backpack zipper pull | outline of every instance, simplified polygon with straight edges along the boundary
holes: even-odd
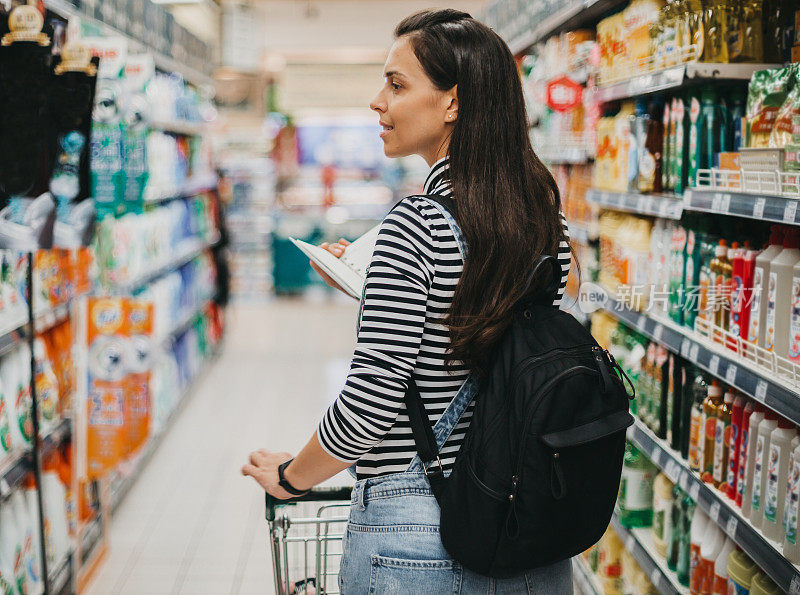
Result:
[[[612,384],[606,364],[603,357],[603,351],[598,347],[593,347],[592,350],[601,376],[602,386],[602,390],[604,394],[608,392]]]
[[[519,525],[516,513],[516,493],[519,482],[519,477],[515,474],[512,478],[512,489],[509,495],[510,506],[505,525],[507,536],[511,539],[516,539],[519,534]]]

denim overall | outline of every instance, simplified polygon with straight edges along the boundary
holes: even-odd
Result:
[[[567,560],[506,579],[495,579],[475,574],[451,559],[442,544],[440,537],[440,508],[432,492],[419,456],[415,456],[405,472],[358,480],[353,488],[349,519],[343,542],[343,553],[339,577],[340,590],[345,595],[383,594],[394,595],[406,594],[410,595],[530,593],[553,595],[572,593],[571,561]],[[476,392],[477,385],[469,376],[432,430],[441,449]],[[463,259],[466,253],[466,246],[458,226],[448,211],[435,202],[429,201],[441,211],[454,233]],[[363,304],[363,292],[357,324],[359,328]],[[355,464],[349,470],[355,476]]]

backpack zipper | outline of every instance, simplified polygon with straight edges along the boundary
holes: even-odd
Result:
[[[511,387],[507,394],[512,395],[516,392],[518,384],[523,374],[534,364],[539,364],[557,357],[575,352],[583,351],[592,344],[586,344],[565,349],[554,349],[543,355],[533,356],[527,358],[523,360],[515,366],[512,378]],[[506,398],[501,409],[488,426],[481,443],[482,448],[491,437],[495,427],[502,418],[509,404],[509,399]],[[592,350],[597,349],[593,345]]]

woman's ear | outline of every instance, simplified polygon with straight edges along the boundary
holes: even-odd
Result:
[[[447,103],[445,114],[445,122],[450,123],[454,123],[458,116],[457,84],[445,93],[445,100]]]

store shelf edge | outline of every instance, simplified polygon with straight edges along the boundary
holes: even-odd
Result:
[[[627,549],[633,556],[661,594],[667,594],[682,595],[689,592],[679,585],[677,587],[673,582],[672,578],[650,554],[640,542],[637,536],[628,529],[623,526],[615,512],[611,520],[611,526],[617,533]]]
[[[158,197],[145,200],[145,205],[157,205],[176,200],[190,198],[196,195],[216,188],[218,184],[218,178],[212,175],[189,179],[178,191],[170,192]]]
[[[205,250],[214,246],[219,240],[218,234],[209,240],[194,239],[190,242],[186,242],[187,246],[183,247],[177,255],[166,262],[138,276],[132,281],[122,285],[117,290],[123,293],[132,293],[136,290],[169,272],[177,269],[186,264],[198,256]]]
[[[609,191],[591,188],[586,193],[587,201],[601,207],[616,210],[638,214],[676,220],[680,220],[684,208],[682,199],[676,196],[653,194],[653,195],[634,193]]]
[[[638,418],[634,425],[629,429],[628,436],[673,482],[679,484],[718,525],[787,593],[793,585],[800,585],[800,570],[790,562],[738,512],[726,497],[704,482],[688,468],[685,462],[659,439],[650,433]]]
[[[711,349],[705,342],[694,338],[689,330],[666,321],[658,320],[645,313],[638,313],[626,307],[609,295],[604,310],[614,317],[706,371],[713,376],[741,391],[785,417],[800,425],[800,389],[791,389],[767,376],[763,376],[740,361],[732,351],[726,354],[722,345],[719,349]]]
[[[787,225],[800,225],[800,211],[798,211],[798,199],[766,194],[755,194],[740,192],[733,192],[708,188],[692,188],[684,194],[684,210],[727,215],[779,223]]]
[[[67,555],[56,567],[53,571],[49,573],[48,582],[50,586],[49,592],[58,595],[66,594],[70,592],[69,586],[71,581],[72,569],[72,563],[74,552],[71,548]]]
[[[580,555],[573,558],[573,568],[577,582],[581,592],[585,595],[602,595],[603,592],[596,586],[592,577],[592,573]]]

